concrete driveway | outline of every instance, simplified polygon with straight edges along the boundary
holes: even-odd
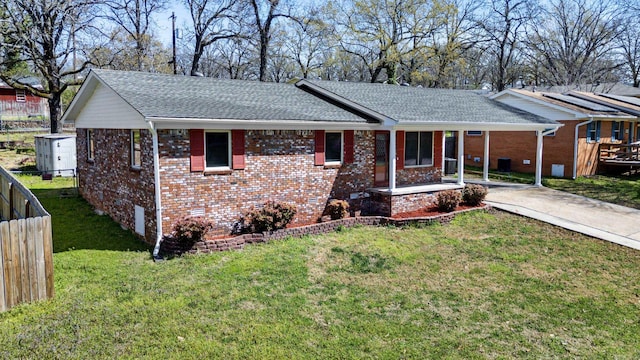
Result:
[[[485,201],[495,208],[532,218],[597,238],[640,250],[640,210],[625,207],[604,202],[543,187],[537,187],[530,185],[524,185],[489,182],[482,185],[489,186],[489,192]]]

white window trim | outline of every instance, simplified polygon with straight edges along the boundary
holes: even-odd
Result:
[[[435,147],[434,140],[434,131],[406,131],[404,135],[405,135],[405,147],[404,152],[405,150],[405,157],[406,155],[406,145],[407,147],[406,137],[407,133],[411,133],[414,132],[418,133],[418,150],[417,155],[421,154],[420,153],[420,133],[423,132],[430,132],[431,134],[432,141],[431,148],[431,163],[429,164],[407,165],[406,166],[406,162],[404,167],[407,168],[418,168],[433,167],[434,165],[434,151]],[[418,161],[418,159],[415,160]],[[406,157],[405,160],[406,161]]]
[[[93,161],[95,160],[95,156],[94,151],[95,153],[95,148],[94,133],[93,135],[94,129],[86,129],[86,136],[87,144],[86,142],[87,150],[87,160],[89,161]],[[92,143],[93,143],[93,150],[92,147]]]
[[[132,129],[130,132],[130,164],[132,168],[136,169],[140,169],[141,167],[142,158],[141,139],[141,134],[142,136],[141,130],[137,129]],[[135,164],[135,152],[134,145],[135,147],[134,140],[134,131],[138,131],[139,133],[140,149],[140,164]]]
[[[223,170],[224,171],[231,170],[232,164],[232,142],[231,131],[226,131],[222,130],[220,131],[213,130],[209,131],[205,131],[203,135],[204,137],[204,155],[205,171],[219,171]],[[228,144],[228,149],[227,154],[228,152],[227,166],[207,167],[207,142],[206,137],[207,133],[223,133],[227,134]]]
[[[343,163],[344,151],[344,136],[343,131],[325,131],[325,165],[340,165]],[[326,158],[326,154],[327,142],[326,138],[328,133],[339,133],[340,135],[340,160],[338,161],[327,161]]]
[[[467,136],[481,136],[483,135],[483,131],[475,130],[467,130],[466,133]]]
[[[16,90],[16,102],[26,102],[26,92],[25,90],[17,89]]]

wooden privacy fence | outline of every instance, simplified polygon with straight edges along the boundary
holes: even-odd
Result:
[[[51,298],[54,296],[51,217],[31,192],[27,189],[5,169],[0,166],[0,183],[1,187],[0,200],[0,312],[5,311],[21,303]]]

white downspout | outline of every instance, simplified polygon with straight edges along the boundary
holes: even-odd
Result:
[[[154,177],[154,191],[156,214],[156,243],[153,252],[153,256],[154,260],[158,260],[159,258],[160,245],[163,237],[162,222],[161,192],[159,166],[159,154],[158,135],[153,122],[147,120],[151,133],[152,133],[153,149]]]
[[[593,122],[593,117],[590,116],[588,120],[584,122],[577,124],[575,128],[574,147],[573,171],[572,178],[574,181],[577,177],[577,172],[578,150],[578,145],[579,127],[586,125]]]

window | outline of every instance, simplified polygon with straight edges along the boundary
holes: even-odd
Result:
[[[140,134],[140,130],[131,130],[130,138],[131,154],[131,166],[135,168],[141,168],[141,151]]]
[[[405,167],[416,166],[433,166],[433,132],[406,132],[405,139],[405,161],[404,163]]]
[[[16,92],[16,101],[19,102],[26,102],[26,94],[25,90],[21,90],[17,89]]]
[[[616,121],[612,122],[612,141],[622,141],[624,136],[623,129],[623,122],[619,121]]]
[[[342,132],[325,132],[325,163],[341,163],[343,150],[342,149]]]
[[[600,136],[601,122],[599,121],[595,121],[588,124],[587,125],[587,142],[594,142],[600,141]]]
[[[207,169],[216,168],[223,168],[227,169],[231,167],[230,132],[205,132],[205,164]]]
[[[471,131],[467,131],[467,135],[470,136],[480,136],[482,135],[482,131],[478,131],[472,130]]]
[[[86,130],[87,150],[87,160],[92,161],[94,160],[94,148],[95,150],[94,143],[94,138],[93,129],[88,129]]]

